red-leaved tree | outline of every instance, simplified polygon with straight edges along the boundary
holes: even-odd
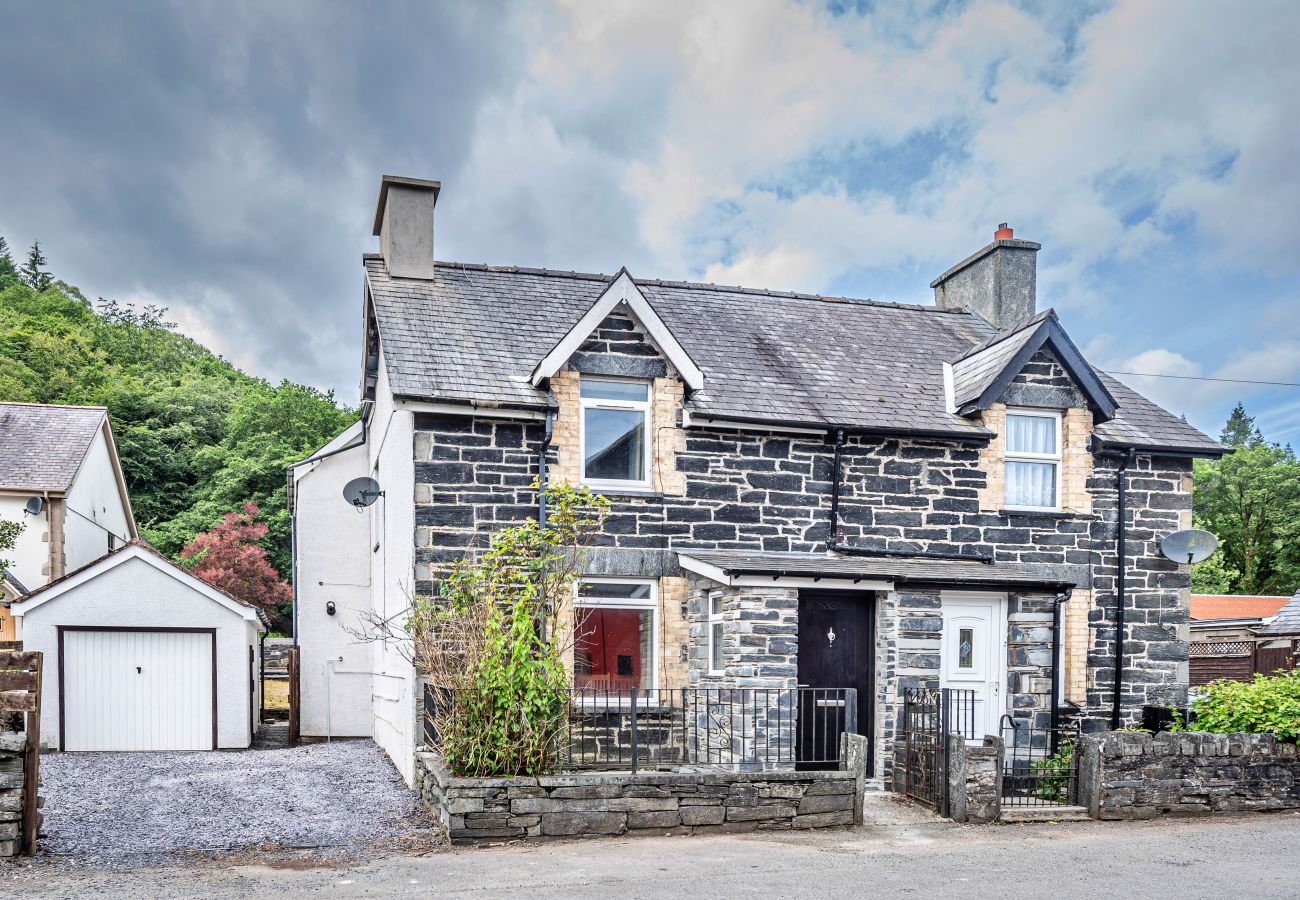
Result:
[[[283,615],[292,599],[292,588],[271,565],[267,552],[259,543],[268,533],[267,525],[257,521],[259,509],[253,502],[244,504],[241,512],[226,513],[221,522],[210,530],[202,533],[182,549],[180,556],[183,563],[191,572],[208,583],[242,600],[265,608],[274,620]]]

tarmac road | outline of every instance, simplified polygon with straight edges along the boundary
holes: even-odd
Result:
[[[883,824],[823,832],[591,840],[448,850],[417,857],[392,856],[356,865],[329,864],[309,858],[283,858],[268,865],[236,860],[172,863],[156,868],[126,872],[42,870],[40,863],[0,870],[0,896],[34,898],[101,896],[143,898],[427,897],[440,895],[498,897],[659,897],[686,898],[747,896],[1023,898],[1300,898],[1300,813],[1134,823],[1078,823],[1051,825],[961,826],[906,812]]]

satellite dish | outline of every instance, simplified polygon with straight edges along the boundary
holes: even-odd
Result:
[[[24,509],[25,514],[33,516],[39,515],[43,508],[44,503],[42,498],[38,496],[33,496],[27,502]]]
[[[343,490],[344,499],[353,506],[359,509],[370,506],[384,493],[375,479],[363,476],[353,479],[346,484]]]
[[[1176,562],[1190,564],[1201,562],[1213,554],[1218,546],[1218,538],[1207,530],[1189,529],[1171,533],[1161,540],[1161,550],[1166,557]]]

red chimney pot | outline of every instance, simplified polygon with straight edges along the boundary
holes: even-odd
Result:
[[[995,231],[994,240],[1008,240],[1014,238],[1014,231],[1005,222],[999,224],[998,229]]]

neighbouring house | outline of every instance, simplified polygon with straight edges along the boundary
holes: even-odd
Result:
[[[1230,595],[1200,595],[1192,594],[1190,608],[1189,682],[1194,688],[1221,679],[1248,681],[1257,673],[1269,674],[1277,670],[1295,668],[1294,638],[1265,633],[1291,598],[1286,596]]]
[[[1255,595],[1206,595],[1192,594],[1190,600],[1190,628],[1192,641],[1230,641],[1253,640],[1263,627],[1271,623],[1291,597],[1287,596]]]
[[[1004,716],[1032,730],[1069,718],[1090,729],[1140,720],[1144,705],[1182,706],[1187,702],[1189,569],[1161,556],[1159,539],[1191,524],[1191,459],[1222,455],[1222,446],[1087,362],[1052,310],[1036,308],[1036,244],[1000,226],[993,241],[933,280],[934,304],[890,303],[749,288],[513,267],[434,262],[436,182],[384,177],[373,223],[382,252],[364,255],[362,422],[294,470],[298,642],[303,649],[302,703],[315,725],[372,735],[411,781],[422,691],[397,642],[359,640],[366,616],[398,621],[413,597],[433,595],[445,568],[507,524],[544,514],[533,481],[587,483],[614,504],[573,597],[578,644],[572,664],[577,686],[672,693],[682,688],[857,689],[856,729],[870,739],[868,764],[876,777],[889,778],[905,689],[946,687],[969,692],[967,735],[998,734]],[[344,502],[339,485],[360,475],[377,479],[383,495],[359,513]]]
[[[0,520],[21,522],[25,527],[10,555],[11,565],[4,581],[11,586],[0,591],[0,598],[39,587],[139,537],[106,409],[102,407],[0,403]],[[13,635],[14,625],[5,600],[0,608],[0,635]]]
[[[139,540],[132,540],[32,591],[13,604],[26,650],[44,653],[41,740],[51,748],[72,751],[206,750],[249,747],[256,727],[260,693],[259,641],[267,626],[266,616],[258,609],[202,581]]]

